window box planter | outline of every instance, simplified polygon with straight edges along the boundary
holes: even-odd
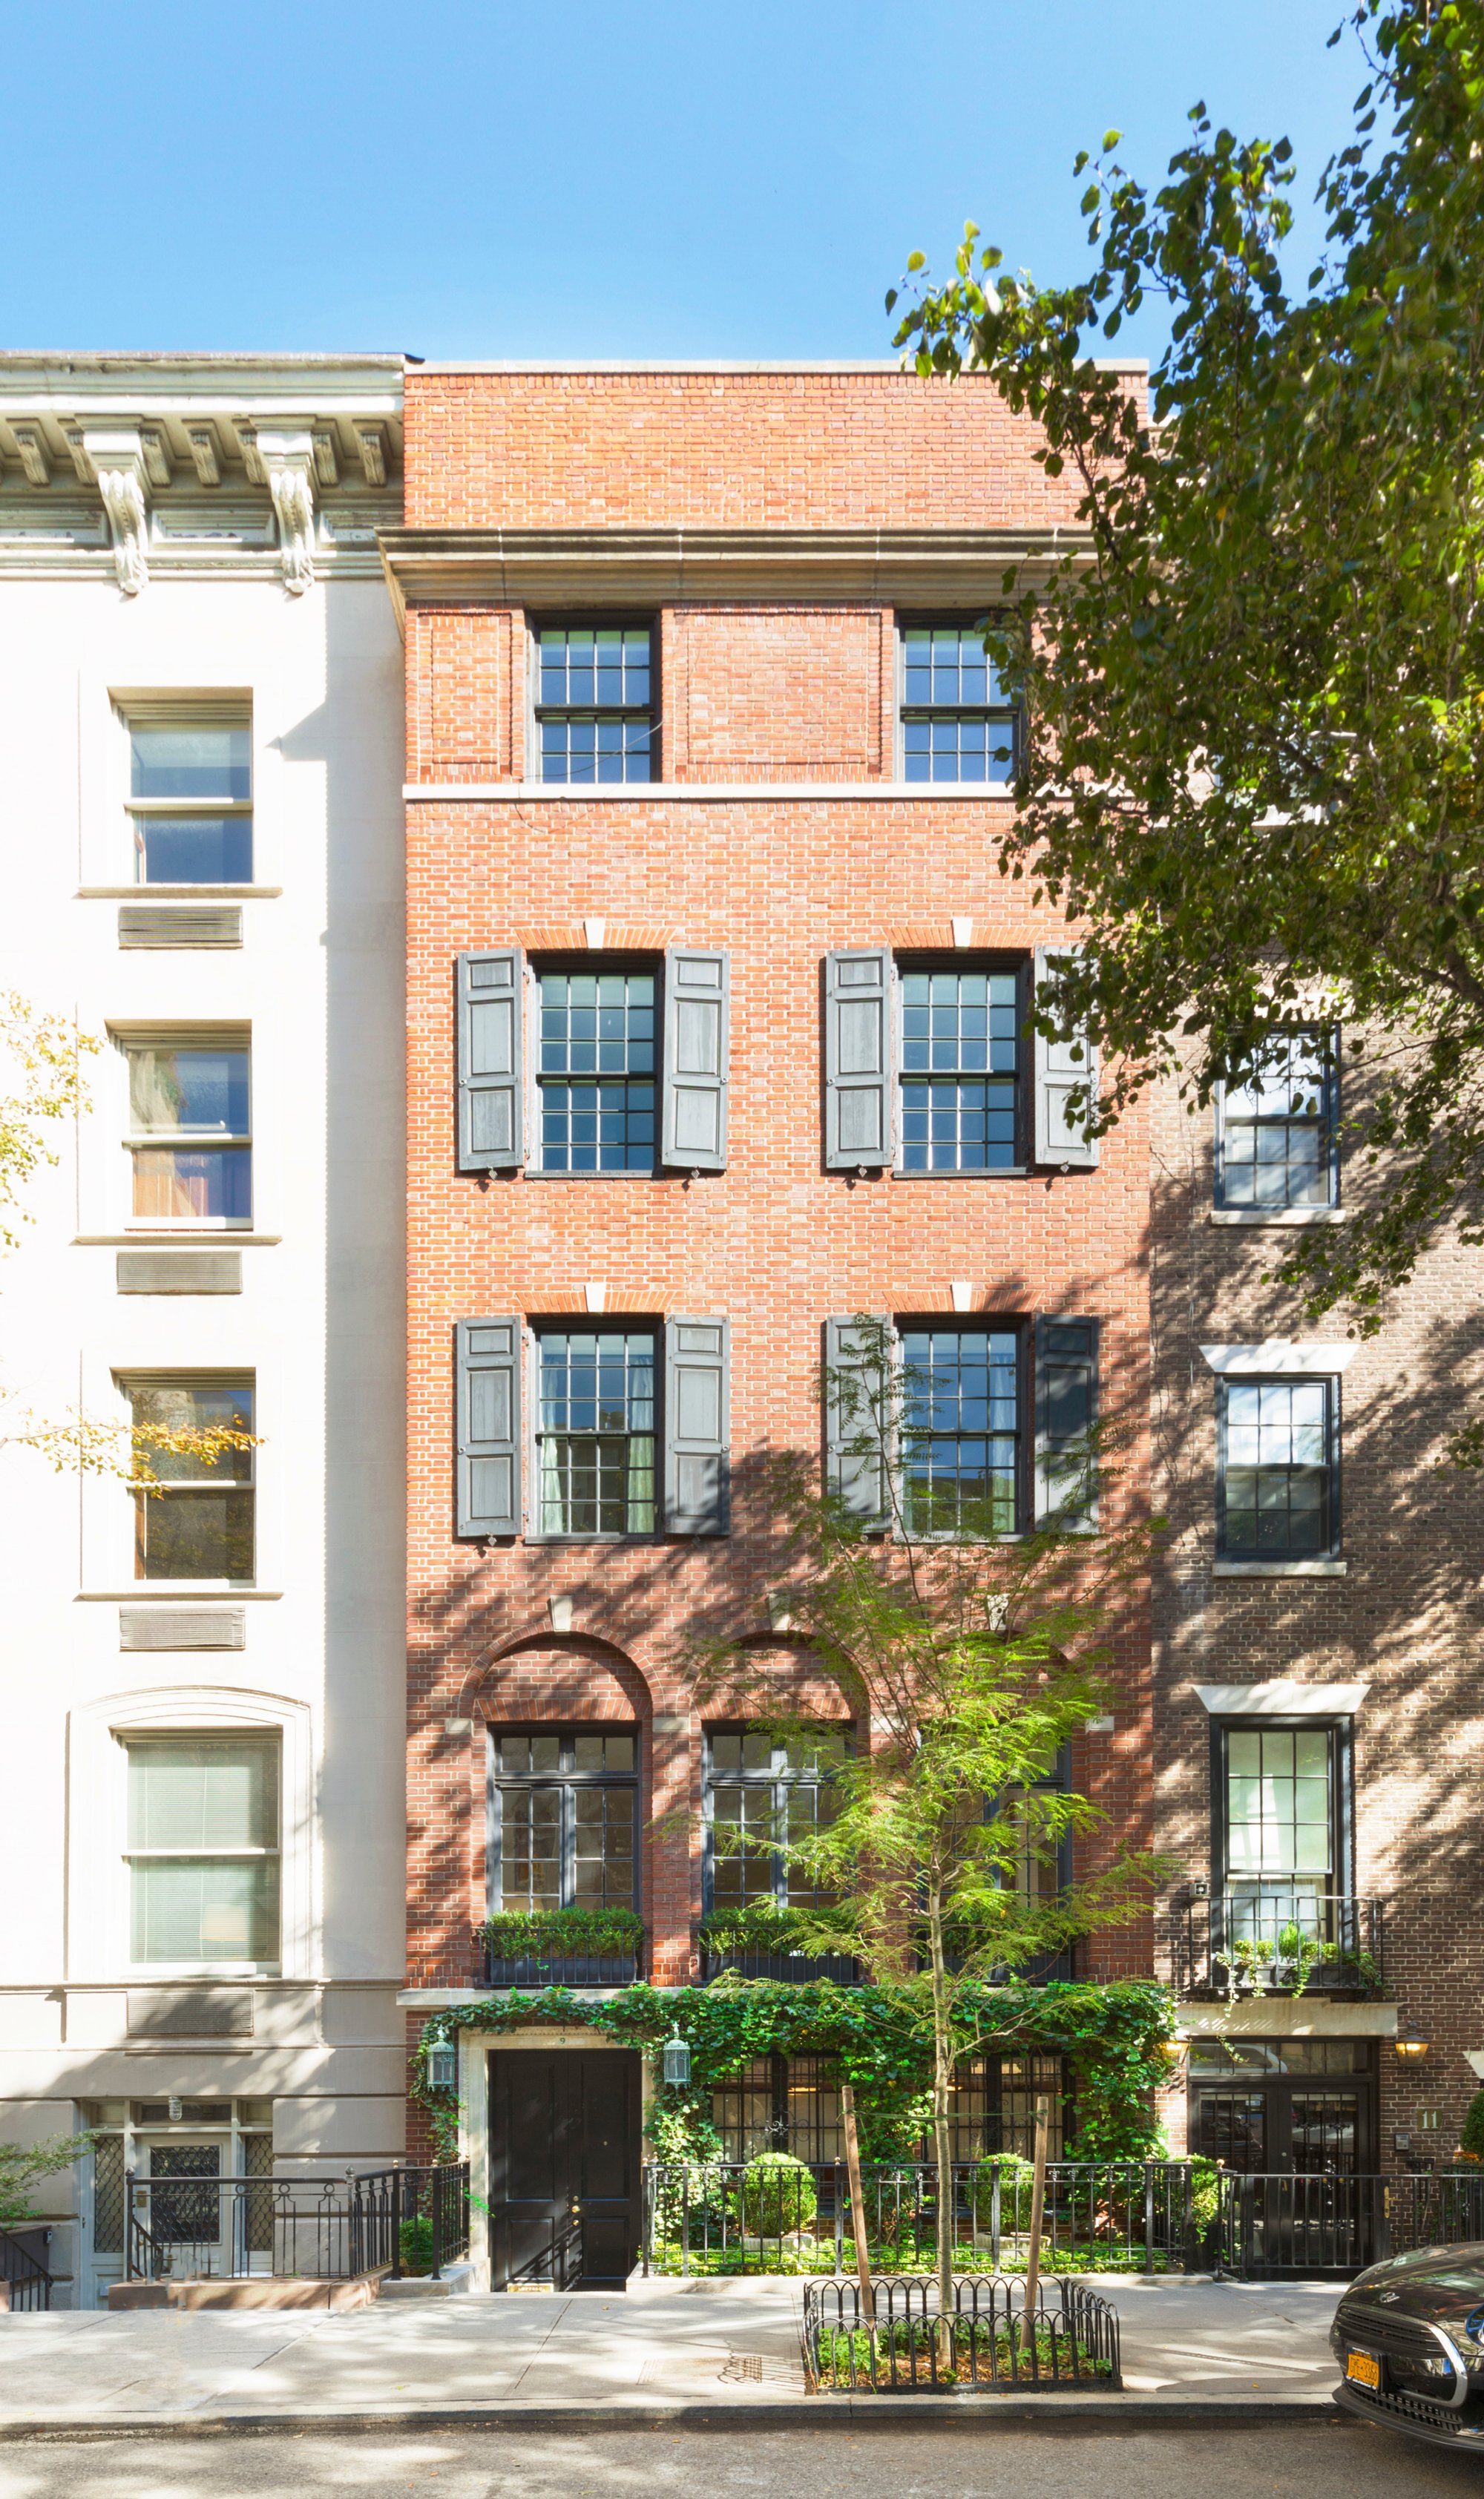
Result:
[[[541,1989],[553,1986],[627,1986],[640,1977],[645,1929],[636,1912],[613,1909],[597,1911],[574,1909],[526,1916],[510,1913],[493,1916],[476,1934],[484,1956],[484,1983],[488,1986]]]

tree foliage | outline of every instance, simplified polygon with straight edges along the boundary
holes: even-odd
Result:
[[[1281,271],[1294,172],[1288,141],[1241,141],[1196,107],[1187,142],[1151,196],[1112,154],[1078,158],[1092,266],[1074,285],[1040,287],[968,228],[952,278],[934,285],[917,252],[897,338],[923,375],[981,371],[1042,430],[1044,470],[1076,478],[1083,542],[1043,575],[1012,570],[986,637],[1026,709],[1018,816],[1000,863],[1087,924],[1092,941],[1053,1005],[1062,1031],[1088,1021],[1115,1068],[1103,1112],[1112,1120],[1152,1077],[1176,1072],[1196,1103],[1251,1068],[1275,1030],[1337,1017],[1369,1035],[1364,1084],[1350,1087],[1348,1140],[1374,1164],[1365,1205],[1345,1227],[1299,1234],[1284,1268],[1316,1313],[1346,1300],[1366,1332],[1447,1220],[1483,1240],[1474,1195],[1484,1175],[1484,15],[1481,0],[1364,0],[1345,22],[1369,62],[1352,133],[1318,186],[1327,238],[1319,265],[1293,290]],[[1147,297],[1158,293],[1173,315],[1145,410],[1129,375],[1092,361]]]

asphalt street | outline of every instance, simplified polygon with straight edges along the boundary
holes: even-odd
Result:
[[[1148,2430],[1087,2428],[921,2432],[801,2428],[779,2433],[607,2431],[589,2435],[305,2433],[26,2442],[0,2449],[0,2499],[237,2499],[237,2494],[285,2494],[287,2499],[339,2499],[362,2491],[411,2499],[633,2499],[654,2492],[758,2499],[1442,2499],[1484,2491],[1484,2457],[1453,2454],[1360,2425],[1310,2414],[1277,2427]]]

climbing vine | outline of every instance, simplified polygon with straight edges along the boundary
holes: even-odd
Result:
[[[640,1984],[603,1999],[580,1998],[563,1987],[441,2009],[426,2024],[413,2064],[412,2096],[428,2111],[436,2142],[457,2130],[458,2106],[453,2094],[429,2090],[426,2052],[467,2028],[497,2032],[541,2025],[589,2028],[649,2056],[658,2085],[648,2131],[661,2158],[705,2157],[718,2149],[711,2122],[712,2088],[754,2059],[775,2054],[825,2056],[855,2091],[867,2159],[909,2158],[922,2136],[931,2086],[932,2047],[916,2005],[891,1987],[723,1979],[702,1989],[660,1990]],[[980,1990],[963,2003],[963,2050],[1057,2054],[1067,2058],[1075,2105],[1077,2152],[1083,2158],[1135,2158],[1152,2155],[1159,2135],[1151,2095],[1169,2077],[1176,2060],[1172,1996],[1154,1982],[1129,1980],[1101,1985],[1084,1983],[1013,1984]],[[691,2049],[691,2081],[683,2091],[661,2080],[662,2044],[677,2026]]]

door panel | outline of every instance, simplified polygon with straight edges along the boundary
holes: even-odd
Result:
[[[640,2081],[638,2057],[629,2051],[493,2051],[490,2062],[492,2282],[500,2288],[515,2281],[552,2281],[559,2288],[622,2288],[634,2261],[638,2235]]]

